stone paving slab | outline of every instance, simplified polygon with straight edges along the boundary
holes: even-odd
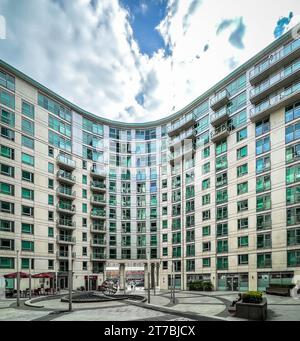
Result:
[[[8,308],[6,309],[1,309],[0,312],[0,321],[28,321],[48,315],[48,312],[42,311],[35,311],[29,310],[31,311],[19,309]]]

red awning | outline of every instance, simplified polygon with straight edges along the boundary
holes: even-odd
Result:
[[[47,278],[53,278],[55,277],[55,273],[50,272],[48,273],[41,273],[30,276],[33,278],[42,278],[40,279]]]
[[[17,278],[17,272],[13,273],[11,273],[3,276],[7,279],[13,279]],[[20,278],[28,278],[29,276],[28,274],[23,272],[19,272],[20,276]]]
[[[91,275],[89,276],[85,275],[84,278],[86,279],[90,278],[88,279],[94,279],[94,280],[98,278],[98,276],[96,275]]]

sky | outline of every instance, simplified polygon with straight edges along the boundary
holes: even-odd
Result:
[[[96,115],[115,120],[127,122],[140,122],[156,120],[167,116],[181,109],[273,41],[278,38],[294,25],[300,22],[300,0],[118,0],[0,0],[0,15],[6,18],[6,39],[0,39],[0,58],[82,108]]]

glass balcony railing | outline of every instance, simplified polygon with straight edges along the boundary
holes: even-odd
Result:
[[[104,204],[106,203],[106,199],[105,196],[99,195],[95,195],[91,197],[91,200],[92,204],[93,202],[95,203]]]
[[[69,258],[69,253],[68,251],[60,250],[61,251],[57,251],[57,257],[60,258]],[[76,253],[74,252],[72,252],[72,259],[75,259],[76,257]]]
[[[71,190],[70,188],[62,187],[58,187],[57,189],[57,193],[60,194],[69,196],[74,197],[76,196],[76,192]]]
[[[227,120],[228,120],[229,116],[229,111],[227,107],[226,106],[214,114],[212,115],[211,119],[211,123],[213,126],[217,126],[223,123]]]
[[[214,98],[211,101],[211,108],[214,110],[216,110],[223,106],[229,101],[230,95],[226,88],[224,90],[216,94]]]
[[[76,177],[71,175],[71,174],[62,170],[59,170],[57,173],[57,177],[60,178],[64,179],[71,182],[76,182]]]
[[[105,177],[107,176],[107,173],[105,168],[99,167],[93,167],[92,166],[91,171],[92,176]]]
[[[60,242],[74,243],[75,245],[76,241],[76,238],[72,236],[68,235],[58,235],[57,237],[57,241]]]
[[[106,184],[102,182],[92,181],[91,183],[91,187],[99,189],[104,189],[106,188]]]
[[[57,220],[57,225],[59,226],[63,226],[71,228],[75,228],[76,224],[74,220],[74,222],[70,219],[65,219],[59,218],[61,219]]]
[[[194,124],[196,119],[194,113],[192,113],[185,115],[185,116],[171,125],[168,129],[168,134],[175,134],[180,131],[180,130],[186,128],[186,130],[189,126]]]
[[[65,210],[67,211],[74,212],[76,211],[76,207],[75,205],[63,202],[59,202],[57,205],[57,208],[61,210]]]
[[[101,210],[97,210],[93,209],[92,211],[91,209],[91,215],[95,217],[106,217],[106,211]]]
[[[194,137],[195,133],[193,127],[189,129],[188,130],[183,132],[179,135],[174,137],[175,138],[170,139],[170,147],[172,147],[177,144],[187,139],[192,139]]]
[[[57,157],[57,161],[61,164],[65,165],[71,168],[76,168],[76,162],[62,154],[59,154]]]
[[[97,260],[101,260],[106,259],[106,254],[104,253],[94,253],[92,254],[91,255],[91,260],[93,261]]]
[[[289,79],[289,77],[293,75],[298,71],[300,70],[300,58],[298,61],[283,71],[279,72],[262,83],[258,86],[253,89],[250,94],[250,98],[252,98],[266,92],[267,91],[278,84],[281,84],[284,80]]]
[[[290,43],[284,47],[278,52],[269,56],[269,58],[258,65],[250,72],[250,80],[258,76],[264,72],[269,69],[274,65],[278,63],[282,60],[283,60],[294,52],[300,49],[300,39],[296,39],[298,40],[294,40]]]
[[[100,232],[104,232],[106,231],[106,227],[105,224],[91,224],[91,230],[93,231]]]
[[[258,115],[274,107],[293,95],[299,94],[300,92],[300,82],[298,82],[281,92],[279,94],[264,101],[251,110],[250,117],[253,118]]]

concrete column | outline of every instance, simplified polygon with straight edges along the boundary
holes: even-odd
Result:
[[[121,290],[125,291],[125,287],[126,285],[125,280],[126,282],[125,273],[125,263],[121,263],[119,266],[120,282],[120,290]]]
[[[106,263],[104,263],[103,266],[103,281],[107,280],[106,279]]]
[[[255,272],[249,272],[248,276],[249,290],[250,291],[256,291],[257,289],[257,273]]]

